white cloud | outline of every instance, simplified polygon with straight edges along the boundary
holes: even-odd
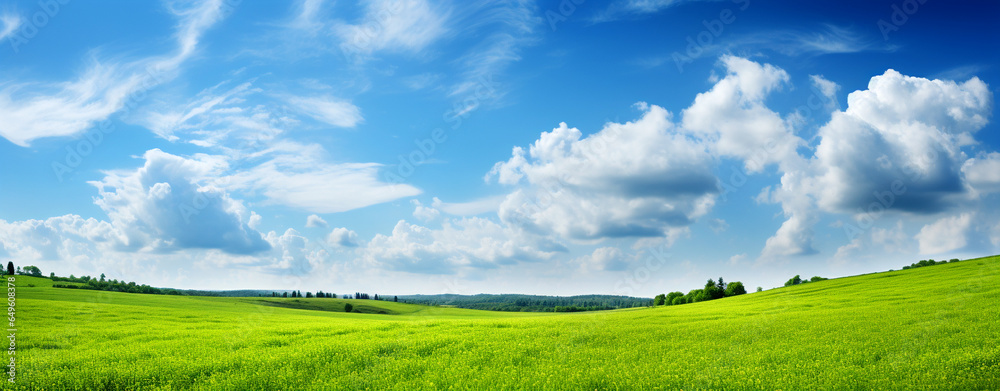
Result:
[[[996,152],[991,152],[980,157],[968,159],[962,166],[961,170],[969,184],[977,191],[981,193],[987,193],[1000,192],[1000,153]]]
[[[94,60],[76,80],[50,83],[36,82],[0,82],[4,86],[0,91],[0,112],[4,113],[4,120],[0,125],[0,135],[17,145],[28,146],[32,140],[47,137],[68,136],[80,133],[124,108],[131,100],[166,80],[176,71],[180,64],[192,55],[203,32],[222,17],[222,0],[207,0],[195,4],[190,9],[170,9],[171,13],[179,19],[175,35],[177,50],[173,55],[164,57],[152,57],[125,63],[104,64]]]
[[[967,235],[971,226],[972,218],[972,213],[965,213],[960,215],[943,218],[931,224],[925,225],[915,237],[919,244],[919,250],[921,254],[937,254],[960,249],[966,246],[967,242]]]
[[[838,108],[837,94],[841,87],[836,83],[825,78],[821,75],[810,75],[810,80],[813,85],[820,93],[824,99],[827,107]]]
[[[672,228],[686,227],[711,208],[718,190],[717,180],[711,172],[712,160],[704,147],[679,133],[665,109],[640,103],[639,108],[644,111],[642,118],[634,122],[606,124],[601,131],[584,138],[578,129],[570,128],[564,123],[550,132],[546,132],[531,146],[527,158],[522,149],[516,149],[509,161],[497,163],[491,172],[506,184],[514,184],[524,179],[526,183],[509,195],[500,206],[499,215],[504,222],[545,234],[555,232],[563,237],[581,240],[597,240],[609,237],[635,236],[639,237],[664,236]]]
[[[709,226],[712,231],[716,233],[720,233],[725,231],[729,228],[729,224],[723,219],[716,218],[709,221]]]
[[[265,263],[272,273],[286,273],[294,275],[305,275],[322,263],[324,253],[320,250],[311,250],[307,249],[308,239],[300,235],[296,230],[289,228],[281,236],[272,231],[265,235],[273,250],[263,258],[270,262]]]
[[[574,262],[580,264],[580,268],[582,272],[597,271],[621,271],[626,269],[628,264],[622,251],[616,247],[601,247],[596,249],[590,254],[577,258]]]
[[[808,56],[879,51],[894,51],[896,47],[885,43],[881,36],[865,34],[854,28],[831,25],[826,25],[822,28],[806,31],[786,30],[763,32],[741,36],[727,43],[728,50],[758,48],[773,50],[788,56]]]
[[[729,260],[729,265],[734,266],[739,264],[748,258],[746,253],[740,253],[742,254],[737,254],[730,257]]]
[[[911,251],[912,247],[909,236],[905,233],[903,221],[899,220],[894,228],[882,229],[884,228],[873,227],[871,231],[871,239],[873,244],[883,246],[885,252],[890,253],[906,253]]]
[[[839,260],[844,260],[856,256],[861,253],[864,247],[863,237],[858,236],[849,243],[838,248],[833,258]]]
[[[114,246],[124,240],[120,231],[109,223],[91,218],[85,219],[77,215],[65,215],[44,220],[30,220],[10,222],[0,219],[0,240],[3,244],[3,251],[8,257],[25,260],[66,260],[85,254],[93,255],[103,251],[111,251]]]
[[[312,214],[307,217],[306,227],[317,228],[324,228],[328,226],[327,222],[322,218],[318,215]]]
[[[271,147],[247,158],[265,158],[260,163],[235,173],[225,178],[231,190],[259,192],[271,202],[305,210],[315,213],[335,213],[359,208],[419,194],[419,190],[407,184],[389,184],[378,179],[379,163],[329,163],[323,150],[319,145],[305,145],[284,141],[273,143]]]
[[[248,214],[241,202],[232,199],[224,190],[213,185],[211,179],[227,167],[225,161],[216,156],[197,155],[191,160],[153,149],[144,153],[145,164],[136,171],[108,172],[103,179],[92,183],[98,189],[100,197],[94,201],[110,218],[113,226],[122,232],[123,239],[119,245],[122,250],[135,251],[173,251],[189,248],[217,249],[234,254],[249,254],[269,249],[267,242],[263,241],[260,233],[249,227],[242,217]]]
[[[593,19],[596,23],[612,21],[643,16],[657,13],[676,6],[686,3],[702,1],[722,1],[720,0],[618,0],[613,2],[605,9],[597,13]],[[749,4],[749,0],[745,3]]]
[[[683,111],[683,129],[710,141],[714,154],[742,159],[748,171],[754,172],[762,170],[766,164],[783,162],[797,156],[796,148],[805,143],[795,135],[779,114],[766,107],[764,100],[769,94],[788,82],[789,76],[785,71],[769,64],[761,64],[742,58],[726,55],[719,60],[726,68],[726,76],[720,80],[707,92],[698,94],[691,106]]]
[[[341,49],[347,54],[364,56],[381,50],[415,52],[422,50],[437,40],[447,31],[445,23],[448,18],[448,11],[437,8],[424,0],[407,0],[403,1],[381,0],[370,0],[366,2],[364,16],[355,24],[336,24],[333,29],[341,40]]]
[[[315,32],[321,29],[322,25],[317,20],[317,15],[321,12],[324,0],[300,0],[298,6],[298,10],[299,12],[291,23],[291,27],[308,31]]]
[[[500,205],[506,197],[502,195],[500,196],[490,196],[467,202],[457,203],[450,203],[444,202],[436,197],[433,200],[433,207],[451,215],[462,216],[471,216],[489,213],[493,213],[497,211]]]
[[[349,128],[354,127],[363,120],[360,110],[358,107],[347,101],[332,97],[326,96],[321,96],[317,97],[291,97],[287,100],[291,105],[317,120],[333,126]]]
[[[482,34],[482,39],[456,61],[463,67],[460,80],[449,91],[449,95],[464,98],[474,94],[478,105],[487,100],[498,100],[505,92],[498,91],[492,80],[510,64],[520,60],[522,48],[537,41],[535,35],[537,28],[542,22],[534,3],[525,1],[512,2],[467,2],[468,8],[462,9],[457,17],[456,25],[466,34]],[[482,95],[487,91],[490,96]],[[475,105],[466,109],[474,109]]]
[[[563,250],[560,246],[538,240],[510,227],[506,227],[486,219],[473,217],[454,220],[446,220],[438,231],[399,220],[390,235],[377,234],[365,248],[364,260],[370,264],[389,269],[414,273],[437,274],[449,274],[472,269],[488,269],[524,262],[534,262],[549,259],[555,252]]]
[[[847,110],[833,113],[829,122],[819,129],[819,143],[812,158],[806,162],[795,158],[786,160],[781,187],[766,194],[771,201],[781,203],[785,215],[789,218],[769,241],[761,255],[770,256],[811,252],[812,227],[818,219],[819,210],[836,213],[847,213],[862,219],[877,219],[887,211],[900,211],[918,214],[936,213],[955,206],[968,196],[962,174],[965,156],[960,148],[973,140],[972,135],[986,124],[991,111],[992,95],[984,82],[974,78],[962,83],[905,76],[890,70],[872,78],[866,90],[849,93]],[[843,228],[857,227],[855,222]]]
[[[410,201],[415,207],[413,214],[413,216],[421,220],[426,221],[431,221],[437,219],[440,215],[440,211],[432,207],[428,207],[423,205],[419,200],[414,199]]]
[[[338,247],[359,247],[358,236],[354,231],[342,227],[339,227],[332,230],[327,238],[327,242]]]
[[[965,160],[959,142],[985,126],[991,110],[992,97],[985,83],[975,78],[961,84],[951,81],[931,80],[906,76],[889,69],[885,74],[871,78],[868,90],[852,92],[848,97],[847,111],[834,113],[829,123],[820,129],[821,142],[816,148],[814,165],[817,175],[816,196],[820,206],[827,210],[853,213],[877,200],[874,195],[890,191],[893,181],[900,181],[907,190],[895,197],[890,206],[895,209],[918,213],[930,213],[940,211],[953,203],[953,198],[965,192],[960,171]]]
[[[15,33],[20,27],[22,23],[22,19],[18,15],[11,13],[5,13],[0,16],[0,37],[0,41],[7,38]]]
[[[1000,223],[997,223],[991,230],[989,238],[990,238],[990,242],[995,246],[1000,246]]]

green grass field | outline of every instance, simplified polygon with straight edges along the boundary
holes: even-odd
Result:
[[[837,390],[1000,389],[1000,256],[914,269],[842,278],[717,300],[676,306],[584,313],[506,313],[351,300],[371,313],[342,313],[343,299],[274,299],[159,296],[51,288],[49,280],[17,276],[18,323],[17,382],[12,389],[51,390],[216,390],[365,389],[369,390],[468,389],[525,390]]]

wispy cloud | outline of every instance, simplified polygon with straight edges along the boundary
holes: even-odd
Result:
[[[373,0],[368,2],[363,17],[354,23],[338,23],[333,25],[333,30],[341,41],[341,49],[348,54],[363,57],[382,50],[415,52],[422,50],[442,36],[446,31],[446,22],[449,16],[449,11],[432,5],[424,0],[397,1],[393,0]]]
[[[8,37],[14,34],[14,32],[20,27],[22,23],[22,19],[18,15],[11,13],[5,13],[2,15],[0,15],[0,40],[6,39]]]
[[[524,47],[536,41],[535,33],[542,20],[537,14],[535,4],[525,1],[500,3],[482,2],[466,8],[458,19],[463,31],[470,31],[485,28],[492,33],[470,49],[465,55],[457,60],[463,69],[462,78],[448,92],[453,96],[462,96],[474,91],[486,79],[492,79],[492,76],[501,72],[512,63],[521,60],[520,54]]]
[[[894,46],[889,45],[873,36],[868,36],[851,27],[842,27],[828,24],[814,31],[786,30],[755,33],[740,37],[723,44],[723,47],[730,50],[752,48],[765,48],[776,51],[789,56],[798,56],[802,55],[811,56],[831,54],[885,51],[892,51],[898,49]]]
[[[328,96],[300,97],[291,97],[287,100],[293,107],[312,117],[317,120],[333,126],[349,128],[355,126],[364,120],[358,107],[347,101],[337,98]]]
[[[592,20],[595,23],[607,22],[624,19],[634,18],[657,13],[682,4],[701,1],[722,1],[720,0],[620,0],[612,3],[602,11],[598,12]]]
[[[28,146],[32,140],[45,137],[67,136],[79,133],[120,110],[128,104],[135,105],[142,95],[137,93],[150,89],[170,78],[180,65],[193,54],[204,31],[223,17],[222,0],[201,1],[190,8],[169,10],[178,20],[175,37],[177,42],[176,52],[168,56],[146,58],[124,63],[104,63],[92,58],[88,67],[77,80],[62,82],[9,82],[0,92],[0,111],[4,116],[4,121],[0,125],[0,135],[20,146]]]

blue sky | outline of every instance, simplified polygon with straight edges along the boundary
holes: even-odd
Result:
[[[668,1],[360,1],[243,2],[234,0],[94,3],[53,1],[0,1],[0,257],[62,275],[100,274],[162,286],[211,289],[247,288],[418,293],[654,294],[697,288],[705,279],[719,277],[769,289],[796,275],[834,277],[897,268],[921,259],[982,256],[1000,251],[997,205],[1000,200],[1000,139],[993,116],[998,79],[995,18],[1000,6],[992,2],[853,1],[849,2]]]

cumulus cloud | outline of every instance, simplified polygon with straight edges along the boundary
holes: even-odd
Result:
[[[915,237],[919,244],[919,250],[921,254],[936,254],[960,249],[966,246],[967,242],[967,235],[972,223],[972,213],[965,213],[958,216],[946,217],[935,222],[924,226]]]
[[[968,197],[966,178],[977,180],[971,185],[989,188],[989,175],[980,175],[979,167],[989,167],[988,159],[968,162],[960,147],[974,143],[973,135],[985,126],[991,114],[992,96],[987,86],[976,77],[962,83],[905,76],[891,69],[871,79],[867,89],[848,94],[848,109],[833,113],[829,122],[820,128],[814,155],[805,163],[794,158],[786,165],[781,186],[768,195],[772,201],[781,203],[785,214],[789,218],[768,242],[762,255],[787,255],[804,252],[812,238],[812,227],[818,219],[817,211],[851,214],[863,220],[880,217],[885,212],[905,212],[913,214],[935,214],[952,208]],[[843,227],[857,229],[853,222]]]
[[[122,231],[123,239],[119,246],[130,251],[174,251],[186,248],[218,249],[232,254],[249,254],[269,249],[268,243],[263,240],[260,233],[249,227],[242,217],[248,213],[242,203],[231,198],[227,192],[213,185],[209,179],[225,169],[227,163],[215,156],[199,155],[189,159],[152,149],[143,155],[145,163],[139,170],[110,172],[100,181],[91,182],[100,192],[95,202],[109,217],[113,226]]]
[[[455,220],[446,220],[438,231],[401,220],[397,223],[390,235],[377,234],[366,246],[363,258],[367,263],[394,270],[428,274],[452,274],[469,269],[489,269],[524,262],[535,262],[550,259],[555,252],[565,250],[557,245],[540,241],[513,228],[504,226],[489,220],[475,217]]]
[[[421,220],[425,221],[429,221],[434,220],[440,216],[440,211],[432,207],[428,207],[423,205],[419,200],[411,200],[411,202],[415,207],[413,214],[413,216]]]
[[[91,218],[85,219],[77,215],[65,215],[41,220],[31,220],[8,222],[0,219],[0,240],[3,244],[2,251],[12,258],[27,260],[68,260],[86,253],[92,255],[100,251],[111,251],[115,243],[122,242],[121,232],[109,223]]]
[[[978,192],[984,194],[989,193],[1000,192],[1000,153],[996,152],[991,152],[980,157],[969,159],[962,165],[962,172],[969,184]]]
[[[936,213],[952,205],[955,197],[965,192],[961,172],[965,158],[959,147],[972,138],[971,134],[984,127],[991,112],[992,97],[985,83],[976,78],[960,83],[905,76],[889,69],[883,75],[872,77],[867,90],[853,92],[848,97],[847,111],[834,113],[829,123],[820,129],[821,142],[816,149],[814,165],[817,172],[817,198],[820,206],[827,210],[853,213],[875,201],[874,195],[888,191],[893,182],[900,181],[907,189],[892,201],[891,208],[916,213]]]
[[[306,227],[317,228],[324,228],[328,226],[327,222],[324,219],[317,215],[314,214],[307,216]]]
[[[762,170],[766,164],[784,162],[797,155],[796,148],[805,143],[793,133],[779,114],[769,109],[764,101],[769,94],[788,82],[789,76],[785,71],[769,64],[760,64],[743,58],[726,55],[720,59],[726,70],[726,75],[707,92],[698,94],[692,105],[683,111],[683,129],[711,142],[713,152],[717,155],[741,159],[749,171],[754,172]]]
[[[710,209],[719,190],[716,178],[711,171],[713,160],[704,147],[681,134],[670,119],[670,113],[661,107],[639,104],[644,116],[635,122],[606,124],[602,130],[585,138],[577,128],[570,128],[564,123],[550,132],[544,132],[525,155],[524,149],[515,148],[511,158],[494,166],[488,179],[496,176],[502,184],[525,184],[509,195],[500,206],[499,215],[504,222],[535,232],[546,233],[554,232],[564,237],[585,240],[632,236],[644,237],[665,235],[670,229],[687,226]]]
[[[327,242],[338,247],[359,247],[358,236],[354,231],[342,227],[339,227],[332,230],[327,238]]]
[[[124,108],[134,94],[142,93],[158,85],[175,73],[179,66],[195,51],[202,33],[222,18],[222,0],[206,0],[197,3],[186,9],[169,9],[178,20],[175,36],[177,48],[174,54],[163,57],[151,57],[123,63],[101,63],[95,59],[79,77],[72,81],[58,82],[39,82],[7,81],[0,82],[0,112],[4,113],[4,120],[0,125],[0,135],[18,146],[29,146],[31,141],[39,138],[76,135]]]

